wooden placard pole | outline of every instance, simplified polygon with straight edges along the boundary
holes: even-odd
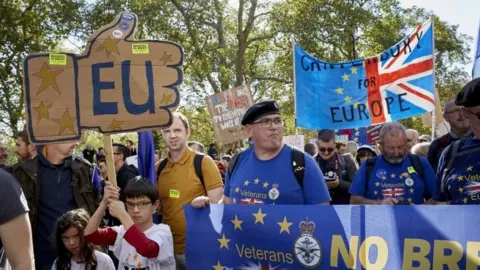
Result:
[[[103,135],[104,141],[104,147],[105,155],[107,166],[108,180],[115,186],[117,186],[116,175],[116,173],[114,161],[114,155],[111,136],[109,135],[105,134]]]

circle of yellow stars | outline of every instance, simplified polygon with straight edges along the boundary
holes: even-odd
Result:
[[[354,74],[357,74],[358,68],[354,66],[353,65],[350,69],[350,75],[346,73],[345,73],[341,76],[343,81],[346,82],[350,80],[350,76]],[[362,103],[358,101],[355,101],[352,103],[352,97],[348,96],[344,97],[345,104],[352,104],[353,104],[353,107],[356,108]],[[339,95],[343,95],[344,93],[344,89],[340,87],[339,87],[335,89],[335,92]]]

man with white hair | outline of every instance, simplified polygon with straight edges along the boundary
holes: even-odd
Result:
[[[414,145],[418,143],[419,138],[419,134],[416,130],[412,129],[408,129],[406,130],[407,142],[407,152],[411,153],[411,150]]]
[[[351,199],[351,204],[393,205],[400,204],[423,204],[431,198],[435,187],[435,173],[426,159],[412,154],[408,153],[407,135],[404,126],[396,122],[384,124],[380,132],[379,143],[381,155],[369,159],[362,164],[355,177],[350,189]]]

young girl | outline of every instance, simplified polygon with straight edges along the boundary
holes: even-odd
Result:
[[[52,270],[104,270],[115,270],[115,267],[110,257],[104,253],[101,252],[94,249],[92,245],[84,241],[84,231],[88,223],[90,217],[86,211],[82,209],[76,209],[66,213],[57,220],[57,223],[55,235],[55,242],[58,256],[53,265]]]

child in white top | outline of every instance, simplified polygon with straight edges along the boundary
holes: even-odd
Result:
[[[164,224],[153,224],[152,214],[158,207],[159,203],[157,190],[154,184],[147,179],[139,176],[130,180],[125,188],[124,192],[126,199],[126,210],[124,203],[118,200],[119,196],[119,189],[106,180],[104,197],[99,207],[90,220],[85,231],[85,239],[90,242],[99,245],[109,245],[114,254],[119,260],[119,264],[118,269],[176,270],[173,249],[173,237],[169,226]],[[107,207],[111,215],[119,219],[122,225],[120,226],[98,229]]]
[[[73,270],[115,270],[115,267],[111,258],[106,254],[96,250],[94,250],[92,244],[84,242],[84,231],[88,224],[89,216],[85,210],[81,209],[76,209],[68,212],[61,216],[57,221],[55,233],[55,239],[58,257],[55,261],[52,267],[52,270],[64,270],[68,269]]]

